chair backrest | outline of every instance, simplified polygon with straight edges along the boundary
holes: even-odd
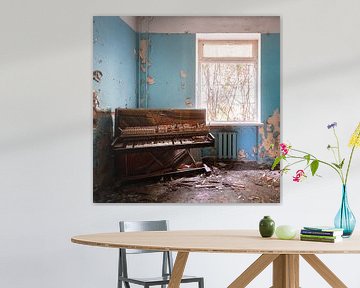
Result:
[[[121,221],[119,222],[120,228],[120,232],[128,232],[147,231],[167,231],[168,229],[168,221],[166,220],[157,220],[155,221]],[[160,251],[141,250],[131,249],[130,249],[126,249],[126,254],[130,254],[151,253],[155,253]]]
[[[127,259],[126,255],[129,254],[152,253],[159,253],[159,252],[163,253],[162,270],[162,276],[168,275],[172,273],[173,261],[171,253],[168,251],[164,252],[158,251],[140,250],[132,249],[119,249],[119,270],[118,275],[121,276],[128,277],[127,266]],[[169,227],[167,220],[160,220],[156,221],[119,221],[120,228],[120,232],[126,232],[149,231],[167,231]],[[128,283],[126,287],[130,287]]]

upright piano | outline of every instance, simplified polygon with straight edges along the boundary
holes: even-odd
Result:
[[[214,137],[210,132],[209,128],[206,124],[206,110],[200,109],[125,109],[119,108],[115,110],[115,134],[112,148],[115,154],[116,172],[119,178],[125,180],[131,180],[185,173],[203,172],[206,167],[200,162],[196,162],[190,152],[192,148],[214,147],[215,141]]]

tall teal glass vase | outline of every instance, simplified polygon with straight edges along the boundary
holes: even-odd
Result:
[[[348,203],[347,190],[347,189],[346,185],[343,185],[342,190],[342,197],[341,206],[335,218],[334,223],[336,228],[340,228],[344,229],[343,233],[343,237],[350,237],[352,234],[354,230],[356,224],[356,220],[354,215],[351,210]]]

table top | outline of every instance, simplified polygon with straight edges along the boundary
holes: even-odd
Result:
[[[127,232],[103,233],[75,236],[70,240],[75,243],[93,246],[117,248],[169,251],[196,252],[233,253],[266,254],[329,254],[360,253],[360,235],[355,235],[340,242],[336,243],[326,243],[318,242],[300,241],[298,237],[291,240],[281,240],[274,237],[270,238],[262,238],[257,230],[190,230],[186,231]]]

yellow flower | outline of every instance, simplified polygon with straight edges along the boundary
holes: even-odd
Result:
[[[349,143],[349,146],[354,147],[354,146],[359,147],[360,147],[360,121],[356,129],[352,135]]]

